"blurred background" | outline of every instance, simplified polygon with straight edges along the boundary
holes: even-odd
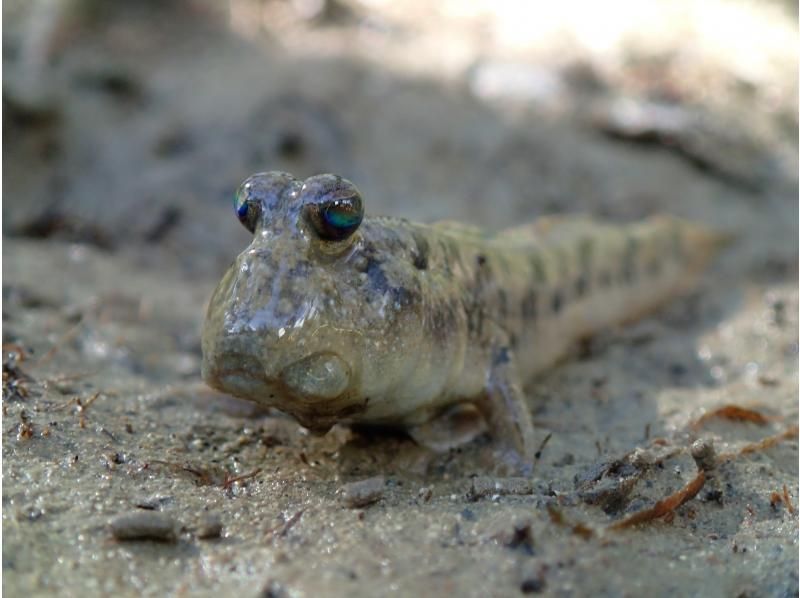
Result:
[[[352,179],[362,190],[369,213],[468,221],[493,229],[545,213],[576,211],[629,220],[660,210],[737,227],[733,196],[797,198],[797,6],[793,2],[700,0],[581,2],[332,0],[206,0],[115,2],[104,0],[8,0],[3,7],[4,234],[84,242],[111,251],[127,247],[161,247],[193,269],[199,257],[220,269],[248,240],[229,207],[236,185],[252,172],[282,168],[300,177],[330,170]]]

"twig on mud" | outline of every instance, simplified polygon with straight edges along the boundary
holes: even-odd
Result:
[[[787,508],[791,514],[795,514],[795,509],[792,503],[786,484],[783,484],[783,500]]]
[[[774,509],[776,509],[778,504],[783,503],[791,514],[795,514],[795,509],[790,497],[786,484],[784,484],[782,488],[782,492],[775,491],[770,494],[770,506]]]
[[[793,425],[784,431],[775,435],[769,436],[757,442],[747,444],[737,451],[721,454],[719,458],[726,461],[734,459],[740,456],[760,451],[765,450],[774,446],[783,440],[794,438],[798,437],[798,425]]]
[[[13,357],[14,362],[23,362],[29,357],[29,353],[23,346],[18,343],[10,342],[2,343],[2,351],[4,358],[8,355],[10,357],[12,356],[8,354],[14,354]]]
[[[289,530],[299,521],[306,509],[301,509],[294,514],[294,515],[284,522],[266,530],[266,536],[274,536],[285,537]]]
[[[702,488],[706,480],[706,471],[700,470],[696,477],[686,485],[678,491],[657,502],[652,508],[643,510],[610,525],[607,529],[614,530],[619,530],[643,523],[649,522],[653,520],[670,514],[679,507],[696,496]]]
[[[47,411],[59,411],[67,408],[73,405],[77,406],[77,412],[80,416],[79,423],[80,428],[85,428],[86,424],[86,413],[88,409],[100,396],[104,395],[109,396],[109,393],[105,393],[98,391],[89,396],[84,403],[80,397],[74,397],[59,405],[47,409]]]
[[[693,422],[690,427],[694,430],[699,428],[711,419],[718,418],[732,421],[751,422],[760,425],[766,425],[770,420],[765,416],[757,411],[739,406],[735,405],[726,405],[703,415]]]
[[[201,485],[213,485],[217,483],[215,477],[207,470],[194,467],[188,464],[181,464],[173,462],[155,459],[153,459],[145,464],[145,468],[147,468],[151,465],[161,465],[175,472],[186,472],[198,478],[198,483]]]
[[[69,374],[62,374],[44,379],[41,384],[45,387],[50,384],[56,384],[64,382],[68,382],[78,380],[98,374],[101,370],[91,370]]]
[[[173,471],[189,473],[197,478],[197,483],[201,485],[214,486],[219,486],[226,491],[231,488],[233,484],[252,478],[262,471],[262,468],[257,468],[249,473],[234,477],[228,471],[220,472],[220,468],[216,471],[202,467],[191,465],[187,463],[183,464],[167,461],[155,459],[149,461],[146,466],[153,465],[159,465],[164,466]]]
[[[537,451],[535,452],[534,457],[538,461],[541,457],[542,453],[552,436],[552,432],[548,433],[542,441]]]
[[[222,488],[225,490],[230,489],[234,483],[246,480],[254,477],[263,470],[261,468],[257,468],[249,473],[234,477],[230,478],[227,473],[224,482],[223,480]]]
[[[33,365],[34,368],[40,367],[50,361],[62,347],[62,346],[75,337],[83,324],[83,317],[79,321],[64,333],[53,346],[38,359]]]
[[[595,531],[585,524],[580,522],[576,523],[568,522],[561,511],[552,506],[548,506],[547,509],[551,522],[561,527],[566,527],[570,529],[572,533],[579,536],[585,540],[589,539],[595,535]]]

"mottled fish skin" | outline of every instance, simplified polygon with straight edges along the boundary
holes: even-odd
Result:
[[[322,431],[338,421],[419,425],[453,403],[478,401],[487,394],[487,381],[496,365],[513,357],[524,382],[562,358],[576,340],[603,328],[647,314],[694,284],[721,241],[719,236],[693,224],[661,215],[633,225],[602,224],[584,217],[547,218],[532,225],[489,235],[470,227],[453,223],[419,224],[400,219],[367,217],[347,242],[322,241],[304,219],[297,198],[302,184],[282,173],[266,173],[259,177],[276,177],[290,189],[268,207],[255,228],[253,241],[223,276],[209,304],[203,332],[203,376],[212,387],[292,414],[305,426]]]

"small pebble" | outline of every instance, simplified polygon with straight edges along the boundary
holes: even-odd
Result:
[[[177,520],[167,514],[155,511],[140,511],[119,516],[110,522],[110,529],[114,538],[121,541],[142,540],[150,540],[166,542],[176,542],[180,525]]]
[[[366,506],[378,501],[382,498],[385,486],[385,480],[383,476],[376,476],[370,478],[346,484],[339,489],[338,493],[343,504],[349,508],[357,508]]]
[[[197,538],[202,539],[216,539],[221,536],[223,527],[220,517],[214,514],[207,514],[201,518],[197,528]]]
[[[705,439],[698,439],[691,445],[691,454],[699,470],[708,472],[713,470],[716,466],[716,453],[712,441]]]
[[[138,500],[135,505],[138,508],[146,510],[158,510],[169,503],[173,502],[173,497],[164,495],[152,495]]]
[[[520,591],[524,594],[530,594],[539,593],[543,592],[546,587],[546,584],[544,580],[540,578],[535,578],[523,581],[520,587]]]

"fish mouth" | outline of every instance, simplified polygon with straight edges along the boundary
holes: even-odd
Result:
[[[225,393],[241,398],[247,399],[266,406],[277,406],[279,394],[276,384],[266,378],[264,368],[258,359],[250,355],[234,353],[217,356],[213,361],[204,359],[201,368],[202,377],[209,386]]]
[[[212,360],[204,360],[202,366],[202,376],[209,386],[227,394],[252,401],[267,407],[274,407],[292,415],[305,426],[311,428],[327,428],[338,420],[354,411],[361,411],[367,405],[350,405],[351,370],[347,363],[335,353],[324,351],[309,355],[290,364],[281,370],[277,378],[268,377],[263,365],[256,357],[242,353],[229,353],[218,355]]]

